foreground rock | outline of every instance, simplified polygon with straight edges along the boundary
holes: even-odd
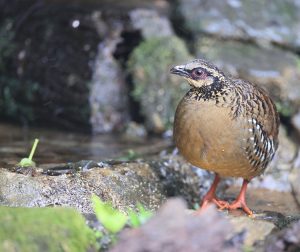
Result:
[[[91,251],[96,251],[96,245],[95,247],[96,238],[92,230],[88,228],[83,217],[78,212],[73,209],[53,208],[18,208],[0,207],[0,219],[1,223],[0,236],[0,251],[12,252],[19,251],[72,251],[76,252]]]
[[[32,207],[37,206],[42,207],[56,205],[73,207],[84,213],[92,213],[91,202],[91,196],[93,193],[99,196],[105,201],[111,202],[114,206],[123,211],[136,206],[137,202],[139,202],[149,209],[157,209],[165,198],[163,191],[156,174],[151,170],[150,166],[144,163],[124,163],[120,165],[108,165],[103,164],[103,168],[93,168],[85,172],[78,172],[74,174],[65,174],[57,176],[50,176],[37,174],[33,177],[11,172],[4,169],[0,169],[0,205]]]
[[[184,251],[188,251],[192,252],[201,251],[215,252],[220,251],[238,251],[232,247],[226,248],[225,245],[226,235],[232,228],[228,221],[217,212],[214,208],[210,208],[202,214],[198,216],[196,215],[187,214],[185,210],[186,206],[180,199],[169,200],[160,210],[151,220],[140,228],[131,230],[126,230],[120,235],[118,244],[109,251],[114,252],[119,252],[123,251],[138,252],[143,251],[156,252],[161,251],[168,252],[175,251],[179,252]]]
[[[56,165],[54,164],[43,165],[44,169],[38,168],[34,170],[21,170],[25,174],[20,174],[3,169],[0,169],[0,204],[11,206],[24,206],[28,207],[39,206],[59,205],[75,207],[80,211],[84,213],[91,213],[90,197],[93,192],[105,201],[110,201],[117,209],[125,210],[129,207],[133,209],[137,202],[141,203],[148,209],[156,210],[167,197],[178,196],[182,196],[187,200],[190,207],[199,202],[210,186],[213,176],[209,172],[194,167],[186,162],[182,157],[175,154],[168,155],[163,153],[160,157],[146,161],[124,162],[116,161],[112,161],[108,163],[98,163],[90,161],[83,161],[76,163]],[[222,191],[225,187],[225,182],[218,187]],[[24,175],[33,172],[34,176]]]

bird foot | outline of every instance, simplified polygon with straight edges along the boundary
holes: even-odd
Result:
[[[217,207],[221,209],[225,209],[229,204],[227,201],[224,201],[219,199],[215,197],[211,197],[213,198],[204,198],[201,206],[201,209],[205,209],[209,204],[210,203],[214,203]]]
[[[246,214],[248,214],[249,217],[254,217],[253,213],[248,207],[244,201],[238,199],[233,202],[234,203],[229,204],[222,209],[224,209],[233,210],[241,208]]]

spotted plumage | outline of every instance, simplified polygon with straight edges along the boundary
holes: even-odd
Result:
[[[185,78],[191,86],[191,88],[179,104],[176,111],[174,126],[174,137],[175,143],[182,155],[191,163],[197,166],[214,172],[219,175],[224,176],[241,177],[248,181],[254,177],[262,173],[272,159],[278,146],[278,134],[279,118],[274,104],[266,92],[261,88],[245,80],[237,79],[227,76],[214,65],[206,61],[197,59],[184,65],[177,66],[171,69],[171,73],[179,75]]]

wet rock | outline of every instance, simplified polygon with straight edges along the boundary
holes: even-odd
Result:
[[[299,209],[291,192],[281,192],[272,190],[257,188],[249,188],[247,191],[246,198],[248,207],[255,213],[255,217],[257,217],[260,219],[270,221],[280,228],[285,226],[289,220],[283,216],[299,216]],[[240,190],[240,187],[229,187],[222,199],[232,202],[234,200],[235,200]],[[229,212],[236,214],[244,215],[243,211],[239,210]]]
[[[157,209],[165,198],[163,191],[157,176],[147,164],[143,163],[120,163],[122,164],[111,165],[103,164],[103,168],[93,168],[85,172],[72,174],[69,175],[65,174],[58,176],[37,175],[33,177],[26,176],[8,171],[4,169],[0,169],[0,204],[8,206],[21,206],[32,207],[37,206],[41,207],[48,206],[57,205],[74,207],[84,213],[92,213],[90,196],[93,193],[99,196],[105,201],[111,202],[114,206],[123,211],[129,208],[134,208],[138,201],[148,209]]]
[[[91,109],[91,115],[90,120],[92,127],[93,133],[101,133],[110,132],[116,130],[120,130],[128,119],[127,102],[125,79],[121,69],[113,55],[116,49],[117,44],[121,42],[120,32],[122,31],[120,22],[114,25],[113,32],[110,34],[106,34],[105,40],[98,45],[98,52],[95,58],[94,68],[92,78],[90,85],[90,92],[89,101]],[[105,26],[107,30],[109,29]]]
[[[0,220],[2,224],[0,232],[0,250],[9,252],[18,251],[86,251],[96,251],[96,237],[92,230],[88,228],[83,217],[78,212],[73,209],[55,208],[20,208],[0,207]]]
[[[199,38],[196,43],[196,50],[197,57],[204,58],[213,62],[224,71],[236,77],[240,77],[258,84],[262,86],[269,91],[270,95],[275,99],[277,107],[280,113],[285,116],[290,116],[296,112],[296,108],[300,105],[300,94],[298,91],[300,87],[299,80],[300,74],[298,57],[294,54],[272,46],[264,47],[256,46],[252,44],[235,41],[223,41],[203,36]]]
[[[230,223],[233,228],[233,233],[227,235],[230,237],[234,234],[238,234],[241,233],[243,237],[242,238],[244,247],[245,246],[253,246],[256,242],[264,240],[266,236],[270,234],[277,227],[271,222],[257,219],[253,219],[249,217],[245,216],[235,217],[229,215],[227,218],[228,218]]]
[[[300,207],[300,182],[299,184],[300,178],[300,153],[299,151],[296,159],[296,161],[295,159],[293,170],[292,170],[290,175],[289,178],[291,185],[294,197],[297,202],[299,207]],[[300,208],[299,209],[300,211]]]
[[[206,170],[200,169],[190,164],[186,161],[179,155],[172,153],[174,154],[166,155],[162,154],[159,159],[152,160],[150,164],[153,169],[158,175],[160,179],[162,185],[168,197],[177,196],[185,197],[184,198],[188,203],[190,207],[194,207],[195,205],[200,204],[201,199],[206,193],[209,189],[212,183],[214,175]],[[218,191],[223,192],[226,186],[226,181],[222,181],[218,187]]]
[[[299,221],[292,224],[288,227],[276,233],[269,236],[266,240],[265,248],[264,252],[281,252],[286,251],[293,252],[300,251],[300,221]]]
[[[25,2],[12,2],[8,4],[1,3],[1,16],[10,22],[10,31],[14,35],[9,43],[13,49],[7,57],[1,70],[0,97],[4,101],[0,110],[1,115],[25,124],[32,123],[41,123],[48,125],[54,124],[65,128],[89,131],[89,89],[87,84],[90,80],[93,72],[90,63],[95,57],[99,38],[90,15],[90,11],[79,6],[61,5],[59,9],[54,5],[48,5],[43,2],[27,1]]]
[[[257,0],[251,2],[244,0],[234,0],[220,1],[216,0],[210,1],[200,0],[180,0],[178,8],[185,21],[185,26],[194,33],[199,34],[204,33],[223,38],[230,38],[242,40],[253,40],[258,43],[267,41],[269,43],[271,42],[295,49],[299,49],[300,45],[300,36],[298,32],[300,25],[300,18],[298,14],[300,10],[300,6],[298,0],[287,1],[283,2],[279,0],[270,2],[266,0],[263,1]]]
[[[232,227],[224,217],[223,217],[213,208],[208,209],[200,215],[193,215],[185,213],[185,204],[179,199],[174,199],[168,201],[159,211],[156,215],[140,228],[131,230],[126,230],[120,235],[118,244],[110,250],[111,252],[128,251],[134,252],[143,251],[167,251],[207,251],[211,252],[216,251],[239,251],[232,247],[224,247],[226,234],[231,231]]]
[[[141,112],[145,119],[145,125],[148,130],[160,133],[172,127],[172,123],[174,119],[175,108],[180,100],[188,89],[188,85],[179,78],[173,78],[169,73],[170,66],[183,61],[181,60],[191,58],[183,41],[175,36],[170,36],[168,37],[153,37],[144,41],[137,47],[134,50],[130,56],[128,63],[128,68],[132,76],[134,87],[132,94],[133,98],[140,103],[141,108]],[[160,33],[159,29],[156,33]]]

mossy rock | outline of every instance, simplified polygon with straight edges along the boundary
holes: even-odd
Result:
[[[1,224],[0,235],[0,251],[12,252],[15,251],[29,252],[42,251],[51,251],[55,252],[62,251],[67,252],[88,251],[86,250],[92,251],[95,246],[95,236],[93,232],[85,223],[84,219],[76,210],[63,208],[20,208],[0,207],[0,220]]]
[[[191,57],[183,41],[175,36],[170,36],[168,37],[147,39],[134,49],[128,61],[128,67],[129,71],[132,76],[134,86],[132,94],[133,98],[140,103],[142,115],[144,116],[146,122],[146,126],[148,130],[156,132],[161,132],[171,127],[173,122],[176,105],[189,88],[187,84],[180,78],[176,78],[170,75],[169,71],[172,66],[177,64],[181,64],[188,61]]]

